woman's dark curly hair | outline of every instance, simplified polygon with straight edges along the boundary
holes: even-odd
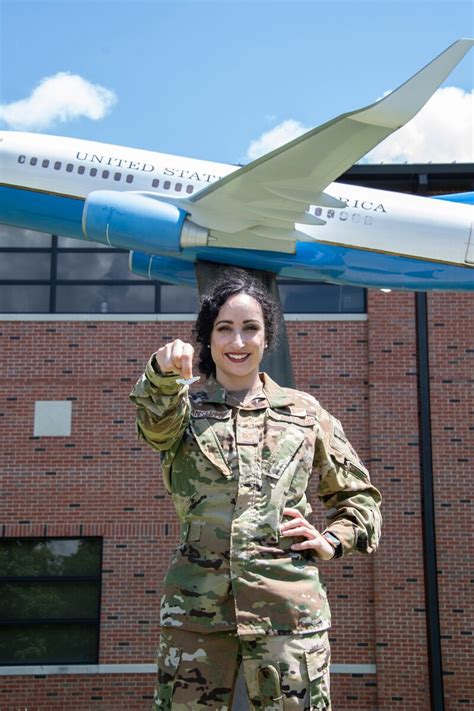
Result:
[[[234,268],[226,268],[222,273],[211,291],[202,297],[200,308],[195,325],[194,334],[196,342],[201,345],[199,353],[198,370],[208,378],[216,373],[215,366],[210,349],[211,335],[215,321],[221,308],[230,297],[242,293],[252,297],[258,302],[262,310],[265,329],[265,336],[268,349],[272,348],[276,341],[280,317],[280,311],[276,301],[268,290],[245,270]]]

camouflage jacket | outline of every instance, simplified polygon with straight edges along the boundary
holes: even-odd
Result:
[[[189,394],[188,387],[176,384],[176,376],[157,373],[150,358],[145,371],[130,395],[137,408],[137,432],[154,448],[160,451],[165,485],[172,496],[181,525],[181,543],[173,553],[165,580],[161,612],[161,625],[203,632],[236,629],[239,635],[294,634],[324,630],[330,626],[330,614],[325,587],[318,570],[318,557],[309,552],[290,551],[291,544],[302,539],[278,536],[284,506],[298,509],[306,518],[312,511],[307,499],[308,480],[313,473],[319,479],[317,494],[329,512],[327,529],[342,542],[342,556],[358,551],[368,554],[376,549],[380,533],[380,493],[370,482],[368,472],[345,437],[341,423],[324,410],[314,398],[302,392],[280,387],[263,373],[264,395],[244,407],[231,407],[226,401],[226,391],[212,378],[207,381],[205,391]]]

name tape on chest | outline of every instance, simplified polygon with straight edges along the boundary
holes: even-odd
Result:
[[[231,417],[231,411],[225,411],[205,410],[193,408],[191,412],[191,417],[196,418],[205,418],[221,420],[225,420]]]

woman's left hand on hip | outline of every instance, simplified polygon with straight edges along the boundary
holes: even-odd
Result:
[[[328,560],[334,557],[335,552],[333,547],[311,523],[305,519],[297,509],[285,508],[282,515],[291,517],[291,520],[283,522],[280,527],[280,536],[289,536],[293,537],[300,536],[306,539],[301,542],[292,544],[291,549],[297,551],[302,551],[311,549],[315,551],[318,557],[324,560]]]

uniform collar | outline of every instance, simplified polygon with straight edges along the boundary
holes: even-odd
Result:
[[[268,403],[271,408],[285,407],[294,403],[294,399],[282,388],[265,373],[259,373],[263,383],[263,391]],[[210,376],[206,383],[205,390],[203,394],[203,401],[206,402],[220,404],[225,404],[227,394],[225,388],[218,383],[213,376]]]

